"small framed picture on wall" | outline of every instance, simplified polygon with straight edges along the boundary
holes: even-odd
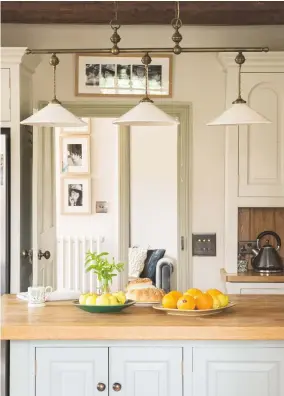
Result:
[[[85,177],[67,177],[61,179],[61,202],[62,214],[71,214],[69,215],[78,214],[91,214],[91,182],[89,178]]]
[[[60,165],[61,173],[66,175],[77,174],[90,174],[90,135],[73,135],[69,134],[71,135],[60,136]]]

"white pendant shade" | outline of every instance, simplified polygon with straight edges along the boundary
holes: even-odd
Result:
[[[49,103],[47,106],[35,113],[31,116],[21,122],[21,124],[26,125],[36,126],[57,127],[74,127],[86,125],[86,123],[63,107],[58,103]]]
[[[125,114],[120,117],[113,122],[113,124],[120,125],[145,126],[161,126],[180,125],[179,121],[165,113],[165,112],[161,110],[157,107],[151,102],[141,102]]]
[[[233,105],[217,118],[207,124],[208,126],[225,125],[239,125],[262,124],[267,124],[272,122],[261,115],[257,112],[251,109],[247,104],[243,103],[235,103]]]

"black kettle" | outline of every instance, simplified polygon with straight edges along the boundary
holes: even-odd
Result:
[[[278,252],[281,246],[281,240],[278,234],[272,231],[264,231],[258,235],[257,240],[257,249],[252,249],[253,255],[254,253],[254,258],[252,258],[252,266],[255,272],[260,272],[267,273],[284,272],[284,267],[283,262]],[[265,245],[260,246],[260,239],[267,235],[274,236],[277,242],[277,249],[270,245],[268,239]]]

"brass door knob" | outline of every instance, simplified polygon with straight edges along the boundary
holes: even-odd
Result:
[[[38,259],[41,260],[42,258],[43,257],[48,260],[51,256],[50,252],[48,251],[42,252],[40,249],[38,252]]]
[[[98,383],[97,386],[97,390],[101,392],[105,390],[106,389],[106,385],[103,383]]]
[[[114,391],[118,392],[119,391],[120,391],[122,387],[121,384],[117,383],[114,383],[112,387]]]

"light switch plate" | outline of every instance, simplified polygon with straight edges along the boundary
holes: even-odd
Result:
[[[105,201],[96,201],[96,213],[107,213],[108,211],[108,203]]]
[[[193,234],[192,237],[192,252],[193,256],[216,256],[216,234]]]

